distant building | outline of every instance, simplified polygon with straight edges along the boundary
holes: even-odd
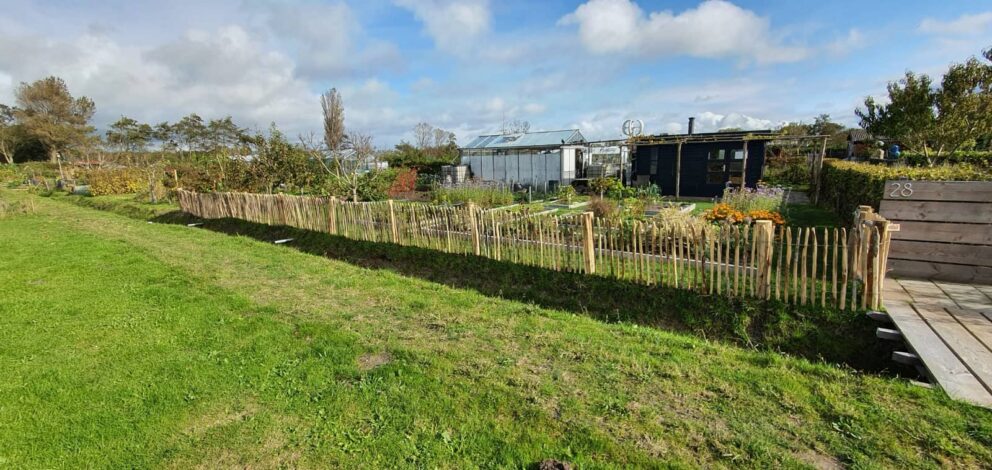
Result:
[[[505,134],[481,135],[459,149],[462,165],[467,165],[473,178],[489,181],[496,181],[517,184],[545,189],[553,189],[560,185],[570,184],[577,176],[577,170],[583,163],[584,153],[581,145],[587,141],[577,129],[566,130]]]
[[[370,155],[365,157],[360,161],[354,149],[343,149],[338,151],[338,157],[342,162],[346,162],[347,168],[356,170],[362,173],[377,169],[381,170],[388,168],[388,163],[384,160],[378,158],[378,155]],[[325,163],[331,164],[337,159],[334,157],[325,157]]]
[[[779,136],[775,131],[765,130],[704,133],[694,133],[691,119],[688,134],[647,136],[637,137],[632,142],[633,152],[632,184],[639,186],[658,184],[663,195],[698,197],[708,197],[721,196],[728,185],[754,187],[762,177],[766,144]]]
[[[888,137],[871,135],[866,129],[849,129],[847,137],[847,158],[867,158],[884,156],[884,149],[893,144],[902,146],[900,142],[892,140]],[[877,142],[882,142],[885,144],[880,148]]]

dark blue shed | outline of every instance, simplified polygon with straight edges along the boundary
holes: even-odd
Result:
[[[771,131],[747,131],[653,136],[636,138],[633,153],[633,184],[638,185],[657,184],[664,195],[695,197],[708,197],[721,196],[728,183],[737,186],[741,184],[754,188],[762,176],[766,143],[778,135]]]

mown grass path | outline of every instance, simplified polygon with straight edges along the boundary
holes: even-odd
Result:
[[[992,412],[949,401],[942,393],[912,386],[901,380],[858,374],[844,368],[724,345],[649,328],[605,322],[307,254],[283,247],[184,226],[155,224],[39,198],[35,213],[0,218],[0,434],[0,467],[262,467],[299,466],[524,467],[545,458],[565,459],[582,467],[653,467],[670,465],[922,467],[987,465],[992,459]],[[15,200],[32,196],[4,191],[0,197]]]

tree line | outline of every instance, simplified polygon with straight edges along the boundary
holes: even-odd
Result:
[[[215,152],[222,149],[231,149],[246,143],[251,135],[246,129],[236,124],[231,116],[206,121],[194,112],[174,123],[163,122],[153,125],[124,116],[110,125],[104,135],[97,135],[90,122],[96,110],[95,102],[86,97],[73,97],[62,78],[52,76],[30,83],[21,83],[15,90],[16,105],[0,104],[0,159],[8,164],[20,161],[45,159],[54,163],[62,156],[74,155],[85,158],[101,151],[132,153],[141,153],[153,148],[163,151],[190,155],[194,152]]]
[[[882,136],[897,140],[910,149],[923,153],[930,164],[943,155],[963,150],[992,150],[992,48],[983,51],[982,59],[972,57],[962,63],[953,63],[938,82],[927,75],[907,71],[903,79],[887,84],[887,102],[882,102],[870,96],[864,99],[864,107],[856,110],[861,126],[875,136]]]

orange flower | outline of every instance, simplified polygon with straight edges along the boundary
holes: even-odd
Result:
[[[742,221],[747,217],[743,213],[734,209],[727,204],[720,203],[704,213],[705,218],[710,221],[726,221],[730,223],[737,223]]]
[[[761,210],[752,210],[747,215],[750,219],[755,220],[768,220],[772,221],[775,225],[783,225],[785,222],[783,216],[779,213],[775,211]]]

